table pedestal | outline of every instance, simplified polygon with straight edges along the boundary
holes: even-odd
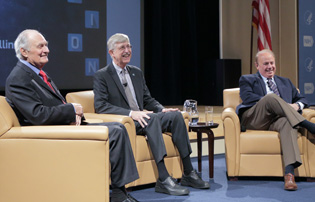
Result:
[[[215,123],[212,125],[205,125],[205,123],[199,123],[196,125],[190,125],[189,127],[189,131],[192,131],[197,133],[197,139],[198,159],[198,172],[201,172],[202,170],[202,163],[201,159],[202,155],[202,133],[206,133],[208,137],[208,148],[209,166],[209,177],[212,178],[213,178],[213,171],[214,163],[213,165],[214,159],[214,134],[212,130],[212,128],[217,128],[219,124]]]

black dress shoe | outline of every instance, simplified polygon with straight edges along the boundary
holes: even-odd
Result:
[[[115,200],[111,198],[110,197],[110,202],[139,202],[137,200],[133,200],[129,198],[127,198],[124,200],[123,201],[119,200]]]
[[[139,201],[135,199],[135,198],[128,194],[127,195],[127,196],[129,200],[129,201],[134,202],[139,202]]]
[[[122,201],[114,198],[115,197],[110,197],[110,202],[139,202],[139,201],[135,199],[135,198],[128,194],[127,195],[126,194],[127,198],[123,200]]]
[[[208,189],[210,188],[210,184],[207,182],[202,180],[195,170],[194,170],[188,175],[183,174],[182,180],[181,181],[181,185],[184,186],[189,186],[194,188],[203,189]]]
[[[180,196],[181,195],[188,195],[189,193],[189,189],[183,187],[178,184],[175,179],[174,179],[169,176],[166,180],[162,182],[158,179],[155,186],[155,191],[160,193],[164,193],[167,194]]]

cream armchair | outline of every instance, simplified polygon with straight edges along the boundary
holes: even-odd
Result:
[[[69,93],[66,96],[67,102],[74,103],[80,103],[83,107],[84,111],[84,115],[87,121],[103,120],[105,122],[119,122],[123,124],[126,128],[128,132],[136,163],[139,175],[139,179],[133,182],[129,183],[126,187],[130,187],[152,183],[155,183],[158,177],[157,168],[152,154],[148,144],[144,136],[137,136],[136,133],[134,122],[131,118],[127,116],[107,114],[96,114],[94,108],[94,94],[92,90],[88,91],[84,91]],[[178,150],[175,147],[172,141],[170,133],[164,133],[163,136],[167,152],[167,155],[165,159],[165,164],[168,171],[174,178],[182,178],[182,165]],[[189,118],[187,113],[183,113],[186,125],[187,127]]]
[[[7,202],[57,202],[66,202],[73,201],[77,202],[96,201],[109,202],[109,152],[108,129],[104,126],[20,126],[17,118],[14,112],[3,96],[0,96],[0,201]]]
[[[246,132],[241,132],[240,121],[238,116],[235,111],[237,105],[241,103],[241,99],[239,95],[239,88],[235,88],[231,89],[225,89],[223,93],[224,109],[222,116],[225,140],[225,145],[227,173],[228,177],[233,178],[241,176],[284,176],[284,167],[282,159],[279,133],[274,131],[250,130],[246,130]],[[302,177],[315,177],[315,152],[314,139],[313,135],[308,133],[304,129],[299,132],[298,143],[301,154],[302,165],[295,170],[295,175]],[[315,122],[315,111],[310,109],[303,109],[303,116],[308,120]]]

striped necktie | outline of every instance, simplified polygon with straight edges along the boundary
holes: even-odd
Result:
[[[123,69],[121,72],[122,83],[125,91],[125,93],[127,97],[128,102],[131,109],[131,110],[135,111],[139,111],[139,108],[133,96],[132,95],[131,90],[126,79],[125,73],[126,69]]]
[[[280,96],[277,86],[275,85],[271,78],[267,78],[267,82],[268,86],[276,95]]]

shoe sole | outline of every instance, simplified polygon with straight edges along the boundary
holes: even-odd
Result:
[[[298,188],[289,187],[287,188],[283,188],[287,191],[296,191],[297,189]]]
[[[182,193],[182,194],[175,192],[171,192],[159,187],[155,187],[155,192],[167,194],[172,195],[179,196],[188,195],[189,194],[189,190],[187,193]]]
[[[183,181],[181,181],[181,185],[183,186],[187,186],[199,189],[210,189],[210,185],[208,186],[192,186],[189,182]]]

